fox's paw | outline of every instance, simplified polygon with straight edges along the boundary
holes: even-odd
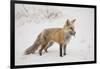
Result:
[[[47,52],[49,51],[45,50],[46,53],[49,53]]]
[[[63,57],[61,54],[60,57]]]
[[[39,53],[40,56],[42,56],[42,53]]]
[[[63,54],[66,55],[66,53]]]

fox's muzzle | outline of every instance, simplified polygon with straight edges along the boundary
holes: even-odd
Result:
[[[74,31],[70,32],[71,35],[75,36],[76,32]]]

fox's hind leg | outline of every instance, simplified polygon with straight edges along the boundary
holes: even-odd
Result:
[[[41,49],[39,51],[40,57],[42,54],[42,50],[46,47],[48,43],[41,45]]]
[[[47,52],[49,51],[47,49],[52,46],[54,42],[52,40],[51,43],[50,41],[44,49],[46,53]]]

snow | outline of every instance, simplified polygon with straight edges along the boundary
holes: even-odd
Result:
[[[15,7],[15,65],[23,65],[38,64],[55,63],[63,63],[74,62],[89,61],[93,61],[94,59],[94,9],[92,8],[84,8],[66,7],[59,7],[54,6],[50,7],[51,6],[32,5],[25,5],[25,3],[23,8],[23,4],[16,4]],[[66,54],[67,52],[67,55],[63,57],[60,57],[59,54],[59,45],[56,43],[55,43],[48,49],[48,53],[45,53],[43,50],[43,54],[44,55],[40,56],[37,50],[35,54],[25,55],[24,54],[25,49],[26,49],[32,45],[36,39],[38,34],[43,30],[47,28],[52,28],[63,27],[64,23],[68,18],[76,18],[77,20],[75,24],[76,36],[72,38],[66,49],[67,49]],[[45,14],[45,10],[48,8],[50,8],[49,13],[51,13],[52,8],[57,10],[57,13],[60,12],[60,18],[59,16],[55,18],[51,17],[52,18],[47,18],[43,17]],[[43,12],[37,10],[39,9],[43,11]],[[25,9],[25,8],[27,8],[26,12]],[[32,14],[35,12],[35,15]],[[46,15],[48,15],[47,13]],[[35,9],[32,9],[33,8]]]

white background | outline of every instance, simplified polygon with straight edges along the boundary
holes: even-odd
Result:
[[[90,8],[85,8],[67,7],[50,6],[36,5],[30,5],[24,4],[24,7],[23,6],[23,4],[16,4],[15,7],[15,65],[21,65],[38,64],[52,63],[75,62],[90,61],[94,60],[94,26],[94,9]],[[59,52],[57,51],[59,51],[58,47],[59,47],[58,43],[55,42],[52,46],[52,47],[49,48],[48,53],[44,53],[44,51],[42,56],[39,56],[38,54],[38,50],[34,53],[36,54],[24,55],[24,51],[33,44],[37,37],[37,35],[45,29],[52,28],[62,28],[65,23],[65,22],[67,19],[68,17],[70,21],[71,20],[74,18],[76,18],[76,20],[74,24],[75,26],[75,30],[77,33],[74,39],[73,35],[70,41],[67,45],[66,51],[67,55],[62,58],[58,56],[57,56]],[[44,16],[43,18],[43,14],[48,16],[49,15],[51,11],[57,14],[61,14],[60,15],[55,17],[51,16],[48,18]],[[47,15],[45,11],[47,8],[51,10],[48,10],[49,13]],[[23,9],[23,8],[27,8],[28,11],[25,15],[25,9]],[[59,10],[60,13],[56,12]],[[41,10],[37,10],[35,9],[41,9]],[[44,12],[42,12],[43,11],[44,8]],[[52,10],[55,9],[55,11]]]
[[[0,13],[0,33],[1,31],[0,36],[0,69],[9,69],[10,63],[10,0],[2,0],[0,3],[0,10],[1,8]],[[100,21],[99,18],[100,18],[99,14],[100,15],[100,13],[99,13],[98,12],[100,12],[100,2],[99,0],[42,0],[43,1],[52,2],[65,3],[80,4],[86,4],[93,5],[97,5],[97,9],[98,11],[97,11],[98,15],[97,18],[98,34],[99,35],[100,35],[99,29],[100,29],[99,25]],[[52,69],[50,68],[55,69],[55,68],[59,69],[63,68],[64,69],[76,69],[74,68],[79,69],[81,68],[82,69],[82,68],[85,69],[90,69],[88,68],[94,69],[95,67],[95,69],[99,67],[100,61],[100,56],[99,58],[100,54],[99,55],[100,50],[99,52],[100,46],[99,48],[100,43],[97,43],[97,45],[98,46],[97,49],[97,59],[98,57],[97,62],[98,60],[97,64],[78,65],[65,66],[61,66],[49,67],[35,68],[38,69]],[[100,38],[99,36],[98,35],[98,38],[99,38]],[[40,1],[41,1],[41,0],[37,0]],[[98,41],[97,42],[100,40],[98,39]]]

